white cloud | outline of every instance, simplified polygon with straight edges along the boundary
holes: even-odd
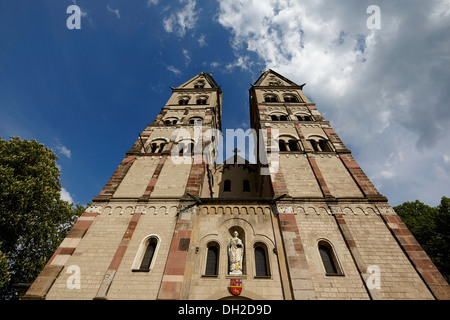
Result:
[[[175,32],[178,36],[183,37],[186,33],[186,31],[195,27],[197,20],[197,14],[195,10],[196,2],[195,0],[179,0],[180,4],[186,4],[181,9],[171,14],[163,20],[163,25],[166,32],[170,33]]]
[[[227,64],[226,67],[227,70],[230,71],[235,68],[240,68],[243,70],[249,70],[253,64],[250,60],[249,62],[249,57],[247,56],[238,56],[236,61],[232,63]]]
[[[177,76],[181,74],[181,71],[178,69],[172,66],[168,66],[167,69],[168,70],[172,72],[176,75],[177,75]]]
[[[116,18],[120,19],[120,11],[117,9],[112,9],[108,4],[107,7],[108,11],[113,13],[118,17]]]
[[[71,150],[69,149],[65,146],[60,143],[58,139],[55,139],[56,143],[55,150],[59,153],[65,156],[70,159],[72,155]]]
[[[448,154],[444,154],[443,156],[443,160],[445,164],[449,165],[450,163],[450,156]]]
[[[200,46],[200,47],[207,46],[206,39],[205,40],[205,35],[203,34],[201,34],[198,40],[198,42]]]
[[[357,147],[356,157],[363,169],[381,188],[381,192],[397,203],[413,195],[424,201],[438,201],[442,195],[450,194],[450,184],[443,183],[431,164],[442,160],[446,139],[446,131],[450,124],[450,109],[447,104],[450,99],[450,45],[450,4],[448,0],[421,1],[417,0],[385,1],[376,2],[381,10],[381,30],[367,30],[366,22],[370,15],[366,13],[367,3],[356,0],[334,2],[316,1],[261,0],[252,2],[241,0],[221,0],[217,21],[232,32],[232,47],[237,57],[235,62],[226,67],[230,69],[237,67],[255,72],[248,63],[249,52],[258,56],[263,62],[266,69],[271,68],[300,84],[306,82],[305,93],[314,100],[318,108],[326,117],[345,143]],[[386,163],[390,154],[398,154],[398,150],[403,150],[403,160],[396,159],[394,163]]]
[[[64,188],[62,186],[60,194],[60,199],[66,201],[70,203],[72,203],[74,202],[72,197],[68,191]]]
[[[185,65],[188,65],[190,63],[191,59],[191,57],[189,51],[185,49],[182,49],[183,54],[185,58]]]
[[[147,6],[150,7],[152,5],[156,5],[158,4],[158,0],[148,0],[147,2]]]

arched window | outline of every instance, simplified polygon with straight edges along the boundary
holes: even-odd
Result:
[[[207,103],[207,98],[203,97],[199,97],[198,99],[197,97],[196,104],[199,105],[206,105]]]
[[[164,148],[166,144],[167,143],[163,140],[154,140],[149,144],[150,148],[151,149],[147,149],[147,152],[154,153],[159,153],[163,152]]]
[[[195,124],[200,125],[202,123],[203,119],[200,117],[192,117],[191,119],[190,117],[189,124]]]
[[[204,84],[205,85],[203,81],[198,81],[195,85],[194,83],[194,88],[204,88]]]
[[[157,236],[149,236],[141,242],[141,243],[134,261],[132,269],[134,271],[141,271],[148,272],[152,268],[158,250],[159,240]]]
[[[149,243],[148,244],[143,258],[139,269],[142,270],[149,270],[156,248],[157,242],[155,238],[151,238]]]
[[[266,95],[264,98],[265,102],[278,102],[278,100],[276,96],[274,95]]]
[[[304,120],[301,115],[296,115],[296,116],[299,122],[300,121],[304,121]]]
[[[243,192],[250,192],[250,184],[249,180],[243,180]]]
[[[168,118],[164,120],[164,124],[168,125],[172,124],[176,124],[178,121],[178,119],[173,117],[169,118]]]
[[[181,97],[180,99],[179,97],[178,104],[181,105],[187,105],[189,101],[189,97]]]
[[[291,95],[288,95],[284,96],[284,101],[287,102],[298,102],[298,100],[295,96]]]
[[[231,180],[225,180],[224,183],[224,191],[226,192],[230,192],[231,190]]]
[[[255,268],[256,273],[255,276],[258,277],[270,277],[270,272],[269,265],[268,261],[267,248],[264,244],[260,243],[256,243],[254,248]]]
[[[277,115],[271,115],[271,120],[274,121],[279,121],[279,119]]]
[[[286,115],[281,115],[280,117],[280,121],[288,121],[288,119]]]
[[[326,241],[320,241],[318,245],[318,248],[320,255],[325,271],[326,275],[341,275],[343,274],[340,268],[336,257],[330,244]]]
[[[314,151],[319,152],[333,152],[329,144],[326,140],[322,139],[315,139],[311,138],[311,139],[306,140],[309,141]]]
[[[208,244],[208,248],[207,252],[206,263],[205,275],[208,276],[217,276],[218,274],[218,269],[219,263],[218,265],[219,257],[219,248],[217,244],[218,243],[213,242]]]

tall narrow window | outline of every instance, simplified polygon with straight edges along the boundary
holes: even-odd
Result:
[[[155,238],[151,238],[148,244],[141,263],[139,269],[142,270],[149,270],[150,268],[151,263],[153,259],[154,253],[156,249],[157,241]]]
[[[161,143],[159,147],[158,153],[160,153],[164,150],[165,144],[166,143]]]
[[[192,143],[189,144],[188,151],[189,154],[193,154],[194,152],[194,143],[190,142]]]
[[[307,141],[311,142],[310,143],[314,151],[320,151],[318,147],[318,145],[316,141],[312,139],[311,139]]]
[[[224,191],[229,192],[231,191],[231,180],[225,180],[224,183]]]
[[[296,141],[292,139],[291,138],[288,142],[289,147],[290,151],[299,151],[299,149],[297,141]]]
[[[206,266],[205,275],[210,276],[214,276],[218,275],[219,248],[217,247],[215,243],[210,245],[209,245],[208,249],[207,254]]]
[[[250,192],[250,184],[249,180],[243,180],[243,192]]]
[[[255,265],[256,277],[269,277],[270,275],[268,264],[267,254],[265,246],[261,244],[257,244],[255,247],[254,251],[255,257]]]
[[[319,251],[326,274],[327,275],[341,275],[343,274],[339,267],[338,263],[330,244],[325,241],[321,241],[318,246]]]
[[[184,153],[185,146],[184,143],[179,143],[178,146],[179,154],[181,157]]]
[[[328,141],[323,140],[319,140],[319,144],[320,148],[323,152],[330,152],[332,151],[329,146],[327,142]]]
[[[279,151],[288,151],[287,149],[286,142],[283,140],[279,140]]]

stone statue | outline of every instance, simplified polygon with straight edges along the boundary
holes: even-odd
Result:
[[[229,258],[230,270],[229,274],[232,275],[242,275],[242,264],[244,252],[244,247],[242,241],[238,237],[239,233],[236,231],[233,233],[233,237],[230,241],[228,247],[228,254]]]

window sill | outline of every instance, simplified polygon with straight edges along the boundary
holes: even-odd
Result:
[[[217,275],[201,275],[202,278],[219,278],[219,276]]]
[[[332,277],[339,276],[337,277],[342,276],[342,277],[346,275],[342,273],[331,274],[329,273],[325,273],[325,276],[329,277],[328,276]]]
[[[147,273],[151,270],[149,269],[132,269],[132,272],[140,272]]]

